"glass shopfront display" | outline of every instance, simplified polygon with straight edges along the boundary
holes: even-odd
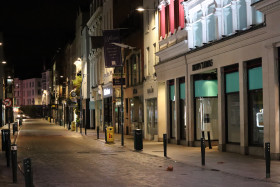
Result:
[[[180,80],[179,92],[180,94],[180,105],[179,103],[180,107],[180,139],[186,139],[186,109],[185,92],[185,79],[183,78],[181,79]]]
[[[104,98],[104,122],[105,128],[112,125],[112,97],[107,97],[109,98]]]
[[[226,131],[227,143],[240,143],[240,109],[239,88],[239,78],[238,65],[233,65],[233,66],[225,68],[225,82],[226,110]]]
[[[201,140],[199,139],[203,136],[203,132],[206,140],[208,139],[207,133],[208,131],[210,132],[210,136],[212,140],[218,140],[218,99],[217,95],[218,91],[218,87],[216,78],[216,74],[210,74],[212,75],[204,74],[203,75],[203,76],[198,75],[195,79],[194,84],[195,90],[194,88],[195,94],[195,116],[196,126],[195,130],[196,134],[195,133],[196,140]]]
[[[170,111],[169,115],[170,113],[170,136],[171,138],[175,138],[175,129],[176,119],[176,115],[175,98],[175,89],[174,80],[170,80],[172,81],[169,81],[169,94],[170,98],[169,99]]]
[[[264,142],[264,133],[263,112],[263,89],[262,74],[261,59],[257,59],[251,61],[247,63],[248,75],[248,111],[249,133],[249,145],[256,146],[263,146]]]
[[[121,116],[122,118],[121,113],[121,100],[120,98],[116,98],[115,107],[115,111],[114,109],[115,115],[115,131],[116,133],[120,133],[121,129]]]
[[[147,110],[147,133],[153,140],[154,135],[158,135],[158,131],[157,108],[157,100],[155,97],[154,99],[150,99],[146,100]]]

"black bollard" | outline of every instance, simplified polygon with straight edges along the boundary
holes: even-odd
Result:
[[[266,143],[265,144],[265,152],[266,166],[266,178],[270,178],[270,160],[271,162],[270,153],[270,143],[268,142]]]
[[[17,183],[17,145],[15,144],[14,143],[11,147],[11,151],[12,165],[13,181],[13,183]]]
[[[204,138],[201,138],[201,162],[204,167],[205,164],[205,142]]]
[[[11,141],[12,140],[8,139],[6,141],[6,153],[7,167],[10,167],[10,165],[11,159],[10,161],[11,155],[10,157],[11,149]]]
[[[203,130],[202,132],[202,138],[206,139],[205,138],[205,134]]]
[[[130,127],[126,126],[126,135],[129,135],[129,128]]]
[[[97,139],[99,139],[99,126],[97,126]]]
[[[6,143],[7,145],[7,140],[10,139],[10,131],[7,129],[3,129],[1,130],[2,138],[2,151],[5,151],[7,146]]]
[[[26,187],[33,187],[33,179],[31,160],[30,158],[26,158],[26,160],[25,158],[23,162],[24,166],[24,170],[25,184]]]
[[[210,131],[207,132],[208,138],[208,143],[209,149],[212,149],[211,143],[210,132]]]
[[[164,153],[164,157],[167,157],[167,134],[163,134],[163,139]]]

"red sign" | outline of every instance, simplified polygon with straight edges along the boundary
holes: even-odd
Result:
[[[7,107],[11,107],[12,106],[12,102],[10,98],[6,98],[3,102],[3,104]]]

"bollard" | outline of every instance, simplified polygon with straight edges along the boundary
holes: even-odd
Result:
[[[7,146],[6,144],[8,143],[6,142],[8,138],[9,140],[10,138],[10,131],[7,129],[3,129],[1,130],[2,138],[2,151],[5,151]]]
[[[17,183],[17,146],[16,144],[12,144],[11,149],[12,166],[13,179],[13,183]]]
[[[97,139],[99,139],[99,126],[97,126]]]
[[[31,160],[30,158],[26,158],[26,160],[25,158],[23,162],[24,166],[24,170],[25,184],[26,187],[33,187],[33,179]]]
[[[205,138],[205,134],[203,130],[202,132],[202,138],[206,139]]]
[[[271,159],[270,158],[270,143],[268,142],[266,143],[265,144],[265,152],[266,166],[266,178],[270,178],[270,163]]]
[[[130,127],[126,126],[126,135],[129,135],[129,128]]]
[[[209,130],[207,133],[208,139],[208,143],[209,149],[212,149],[211,143],[210,132]]]
[[[201,138],[201,162],[204,167],[205,164],[205,142],[204,138]]]
[[[163,143],[164,149],[164,157],[167,157],[167,134],[163,134],[163,141],[164,145]]]
[[[10,164],[11,160],[10,162],[11,155],[10,157],[11,149],[11,140],[10,139],[6,139],[6,143],[7,141],[6,146],[6,153],[7,167],[10,167]]]

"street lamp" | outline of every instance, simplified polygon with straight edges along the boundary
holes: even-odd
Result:
[[[2,64],[6,64],[7,62],[6,61],[2,61]]]
[[[120,80],[121,84],[121,145],[124,146],[124,127],[123,120],[124,116],[123,107],[123,80],[122,82],[123,78],[123,67],[125,60],[126,57],[124,53],[124,60],[121,67],[122,67],[121,70],[121,82]],[[132,50],[136,48],[125,44],[117,43],[110,43],[112,44],[120,47],[124,49],[128,49]]]

